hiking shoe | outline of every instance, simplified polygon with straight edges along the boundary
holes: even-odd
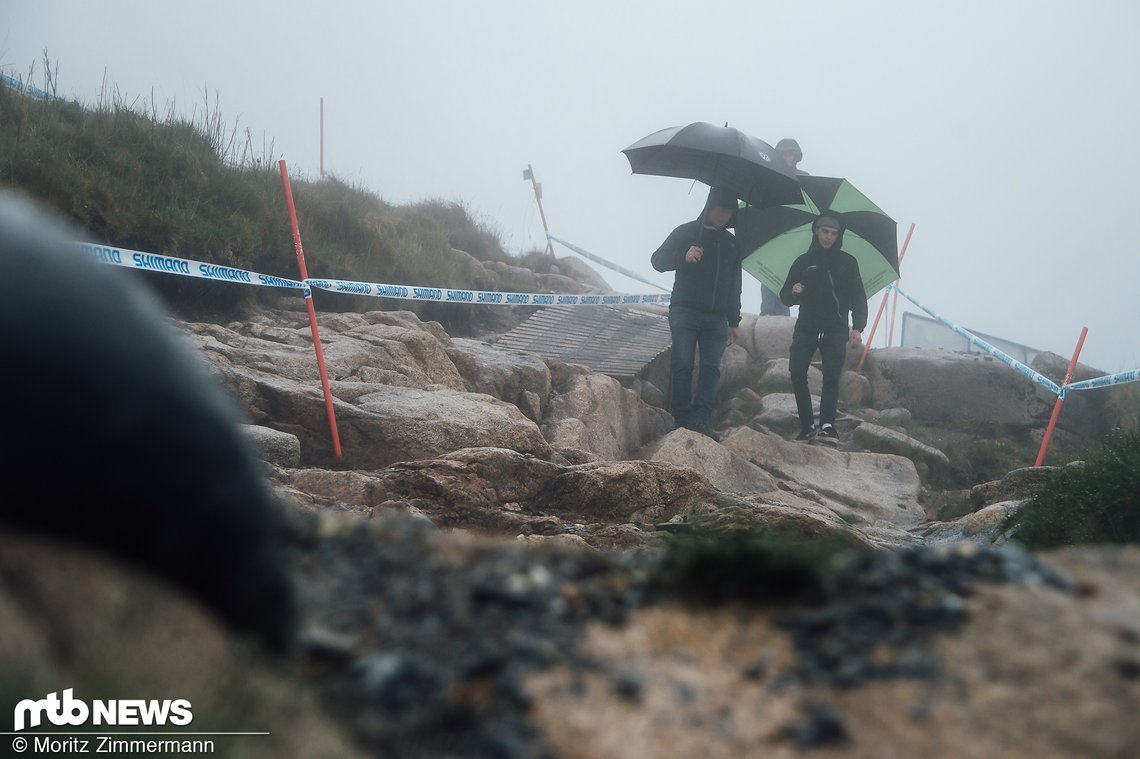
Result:
[[[810,442],[817,437],[818,431],[814,424],[806,430],[802,430],[795,440],[801,442]]]
[[[839,441],[838,433],[833,424],[825,424],[821,426],[818,436],[818,439],[822,442],[832,445],[838,445]]]

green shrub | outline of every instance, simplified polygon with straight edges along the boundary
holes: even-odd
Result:
[[[550,273],[552,265],[557,261],[544,249],[533,249],[523,253],[515,264],[532,270],[537,273],[545,274]]]
[[[1067,545],[1140,543],[1140,431],[1114,434],[1102,447],[1088,454],[1083,464],[1075,464],[1058,469],[1029,500],[1005,525],[1006,529],[1016,528],[1013,537],[1031,549],[1044,549]]]
[[[415,204],[408,210],[422,227],[438,229],[445,235],[450,247],[464,251],[480,261],[507,261],[510,257],[504,252],[499,235],[491,229],[488,223],[474,221],[466,204],[459,202],[449,202],[439,199]]]
[[[693,602],[713,604],[735,601],[758,603],[814,600],[820,597],[828,581],[835,556],[853,546],[852,541],[830,536],[810,536],[788,529],[766,529],[744,526],[718,528],[697,526],[693,529],[670,535],[658,572],[658,581],[665,592]]]

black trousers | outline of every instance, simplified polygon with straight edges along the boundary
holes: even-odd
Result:
[[[807,430],[814,422],[813,406],[807,379],[807,372],[816,351],[819,351],[822,362],[823,381],[820,402],[820,424],[834,424],[837,408],[839,383],[844,363],[849,332],[846,328],[823,330],[808,329],[796,323],[789,355],[789,370],[802,431]]]

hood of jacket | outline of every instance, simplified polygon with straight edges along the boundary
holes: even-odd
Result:
[[[735,228],[739,209],[739,201],[735,193],[725,188],[719,187],[711,187],[702,210],[700,221],[703,225],[707,223],[707,212],[715,206],[734,209],[732,214],[725,228]]]
[[[846,226],[842,214],[828,210],[821,213],[819,217],[812,223],[812,238],[807,252],[819,252],[824,253],[835,251],[842,250]],[[836,242],[829,248],[823,248],[819,243],[816,234],[820,220],[825,218],[830,218],[835,220],[839,227]]]

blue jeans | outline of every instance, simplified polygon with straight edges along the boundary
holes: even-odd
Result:
[[[834,424],[837,410],[839,384],[846,355],[846,348],[849,332],[846,328],[823,330],[805,328],[797,323],[789,353],[789,370],[802,431],[809,429],[814,421],[813,406],[807,379],[808,368],[817,349],[821,355],[823,380],[820,401],[820,424]]]
[[[708,424],[715,402],[720,376],[720,362],[728,343],[728,322],[724,315],[705,312],[674,305],[668,313],[672,339],[671,368],[671,409],[675,426],[697,429]],[[692,389],[692,377],[699,348],[698,378],[695,393]]]

